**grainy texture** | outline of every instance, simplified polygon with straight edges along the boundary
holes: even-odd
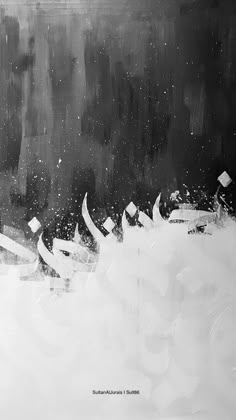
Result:
[[[21,198],[20,207],[28,209],[26,219],[38,213],[46,216],[56,208],[62,213],[68,210],[79,211],[83,194],[88,191],[98,209],[106,208],[111,215],[113,203],[119,212],[131,200],[144,205],[154,200],[160,190],[165,196],[185,184],[190,191],[205,190],[207,194],[213,194],[216,187],[216,178],[225,168],[235,179],[236,133],[235,102],[236,94],[236,8],[233,1],[214,0],[164,1],[104,1],[92,0],[88,1],[47,1],[37,2],[10,1],[1,7],[0,46],[0,160],[2,191],[2,207],[9,208],[9,189]]]

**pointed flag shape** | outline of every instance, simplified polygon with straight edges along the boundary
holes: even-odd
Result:
[[[103,226],[109,233],[114,229],[115,225],[115,224],[109,216],[104,223]]]
[[[137,208],[133,202],[130,202],[128,206],[126,207],[126,211],[128,212],[131,217],[133,217],[137,211]]]
[[[226,171],[225,171],[217,178],[219,182],[220,182],[223,187],[228,187],[232,181],[232,180]]]

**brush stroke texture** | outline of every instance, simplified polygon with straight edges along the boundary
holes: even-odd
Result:
[[[236,91],[236,61],[234,52],[236,40],[236,11],[233,1],[147,1],[116,1],[62,2],[50,0],[39,3],[18,1],[6,3],[1,9],[0,104],[0,166],[2,183],[8,182],[12,191],[23,198],[27,219],[38,213],[47,219],[57,209],[62,214],[69,210],[79,212],[84,192],[88,191],[94,206],[98,209],[102,218],[106,217],[104,208],[110,213],[123,210],[124,204],[132,200],[139,204],[154,201],[158,192],[162,190],[164,197],[177,188],[181,190],[184,183],[195,197],[203,190],[210,195],[215,191],[217,175],[225,168],[235,179],[236,133],[235,105]],[[2,196],[2,202],[9,202]]]

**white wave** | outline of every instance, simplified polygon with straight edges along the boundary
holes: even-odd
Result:
[[[236,415],[236,341],[235,324],[236,316],[236,223],[228,221],[224,229],[218,230],[212,235],[187,235],[184,227],[166,224],[149,230],[130,228],[125,232],[124,242],[101,246],[101,253],[96,273],[76,273],[71,282],[72,293],[57,294],[49,291],[50,277],[35,281],[20,281],[14,272],[0,278],[0,416],[5,419],[63,420],[94,419],[159,419],[234,420]],[[122,394],[97,394],[92,391],[122,391]],[[136,391],[140,393],[129,394],[125,391]],[[54,285],[61,281],[54,278]]]

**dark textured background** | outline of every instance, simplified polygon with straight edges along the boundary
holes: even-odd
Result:
[[[107,215],[115,216],[131,200],[148,210],[160,191],[167,204],[170,193],[179,189],[185,197],[188,188],[192,199],[211,198],[217,186],[216,178],[225,169],[236,180],[236,4],[234,0],[127,0],[79,1],[8,2],[0,8],[0,178],[2,217],[5,223],[23,225],[35,214],[49,226],[55,219],[55,211],[59,218],[64,214],[79,214],[84,192],[89,191],[89,204],[95,218],[104,220]],[[236,201],[233,184],[228,193],[235,209]]]

